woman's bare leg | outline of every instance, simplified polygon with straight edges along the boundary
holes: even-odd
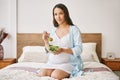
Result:
[[[55,70],[53,69],[41,69],[39,74],[37,75],[40,76],[51,76],[51,73]]]
[[[66,72],[61,70],[55,69],[57,70],[55,70],[51,73],[51,77],[55,78],[57,80],[63,80],[61,79],[66,78],[70,76],[71,75]]]

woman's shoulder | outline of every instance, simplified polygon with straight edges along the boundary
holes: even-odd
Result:
[[[71,25],[71,27],[70,25],[71,31],[76,32],[76,31],[80,31],[79,27],[75,25]]]
[[[50,30],[50,34],[54,34],[56,29],[56,27],[52,26]]]

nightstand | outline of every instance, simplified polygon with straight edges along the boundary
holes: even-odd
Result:
[[[118,70],[120,70],[120,58],[111,59],[103,58],[103,63],[111,69],[115,71]]]
[[[7,59],[0,60],[0,69],[7,66],[16,62],[16,59],[14,58],[5,58]]]

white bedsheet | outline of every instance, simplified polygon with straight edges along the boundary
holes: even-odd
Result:
[[[37,76],[35,72],[32,72],[20,69],[11,69],[9,68],[22,67],[27,67],[36,69],[38,73],[38,69],[39,71],[41,67],[44,63],[27,62],[21,62],[23,63],[16,63],[8,66],[0,70],[0,80],[53,80],[55,79],[47,76],[45,77],[41,77]],[[91,68],[104,67],[110,70],[111,71],[100,71],[96,72],[95,70],[95,72],[89,71],[83,73],[83,76],[79,76],[79,75],[76,77],[70,78],[66,78],[62,80],[119,80],[119,77],[112,72],[108,67],[100,63],[96,62],[84,62],[84,67],[87,68]]]

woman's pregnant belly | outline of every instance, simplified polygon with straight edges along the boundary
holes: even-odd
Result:
[[[65,63],[69,63],[69,54],[63,53],[56,55],[55,55],[51,53],[49,55],[49,62],[51,63],[58,64]]]

